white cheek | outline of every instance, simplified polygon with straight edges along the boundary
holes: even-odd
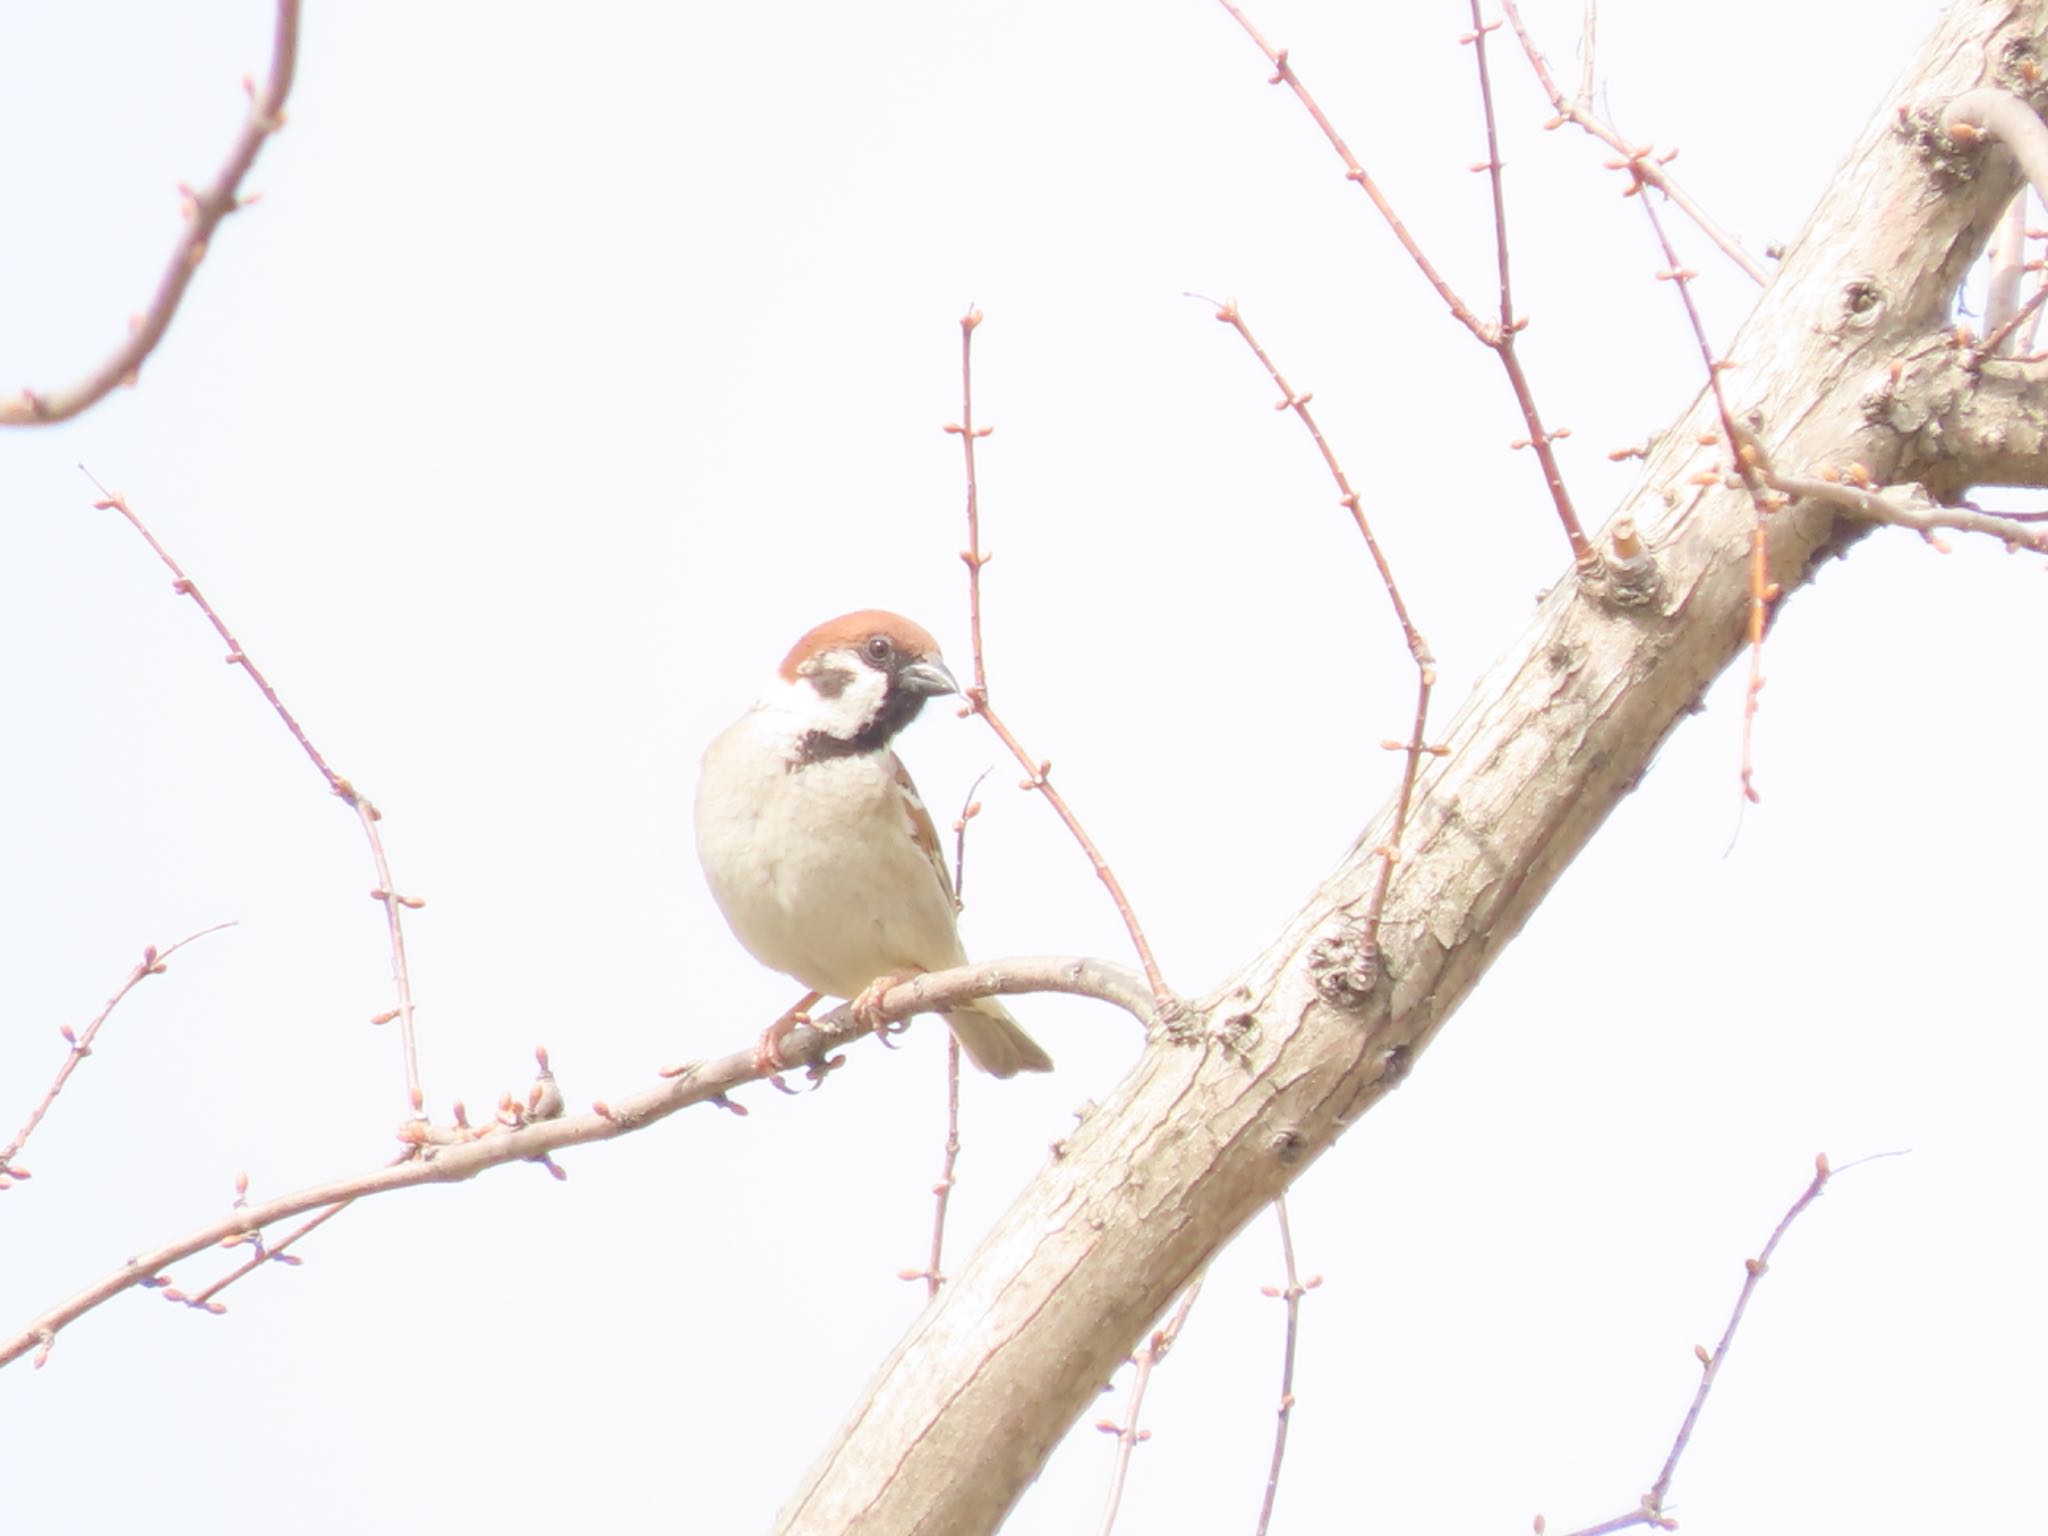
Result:
[[[887,677],[849,656],[833,664],[846,678],[845,686],[834,697],[823,694],[807,676],[790,683],[777,674],[765,689],[758,708],[790,721],[795,735],[817,730],[841,739],[853,737],[876,717],[886,697]]]

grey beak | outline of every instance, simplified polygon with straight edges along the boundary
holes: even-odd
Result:
[[[936,696],[959,693],[958,684],[949,669],[940,661],[922,659],[905,664],[897,674],[898,684],[912,693],[923,696]]]

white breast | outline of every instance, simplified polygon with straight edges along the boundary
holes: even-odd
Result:
[[[736,936],[762,962],[820,993],[853,997],[879,975],[942,968],[964,962],[950,902],[917,841],[895,780],[897,765],[892,752],[826,758],[789,768],[792,742],[773,713],[756,711],[723,733],[705,753],[695,815],[698,849],[712,892]]]

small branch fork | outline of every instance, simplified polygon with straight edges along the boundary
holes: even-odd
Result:
[[[1945,107],[1940,120],[1943,130],[1958,144],[1971,148],[1990,138],[2005,143],[2018,161],[2034,193],[2048,203],[2048,127],[2028,103],[2012,93],[1994,87],[1963,92]],[[1989,334],[1979,348],[1980,356],[1997,356],[2020,327],[2032,319],[2048,289],[2040,290],[2022,307],[2017,300],[2023,272],[2030,269],[2025,260],[2027,193],[2023,189],[2008,210],[1994,239],[1984,318]],[[2023,347],[2031,343],[2032,328],[2029,324]]]
[[[1702,1377],[1655,1482],[1634,1510],[1574,1532],[1569,1536],[1605,1536],[1644,1525],[1666,1530],[1677,1529],[1678,1522],[1665,1513],[1665,1503],[1679,1464],[1726,1359],[1747,1308],[1779,1244],[1793,1223],[1818,1199],[1834,1175],[1874,1159],[1862,1158],[1835,1171],[1824,1154],[1815,1158],[1815,1176],[1778,1223],[1758,1256],[1745,1261],[1745,1277],[1721,1337],[1712,1353],[1697,1345],[1694,1352],[1702,1367]],[[1540,1514],[1535,1521],[1536,1536],[1543,1536],[1546,1524]],[[1882,1152],[1878,1157],[1900,1155]]]
[[[1019,787],[1042,794],[1079,844],[1108,893],[1127,930],[1160,1010],[1165,1012],[1174,1000],[1136,915],[1114,871],[1050,779],[1051,760],[1035,758],[992,708],[986,669],[982,625],[981,570],[994,556],[981,549],[975,443],[995,429],[975,426],[972,405],[972,339],[984,316],[971,305],[960,321],[962,340],[962,414],[960,422],[946,424],[944,430],[961,438],[965,464],[968,547],[960,553],[968,571],[973,680],[966,694],[966,713],[979,715],[1029,775]]]
[[[173,591],[192,600],[227,648],[226,662],[243,669],[330,788],[355,813],[370,847],[377,882],[370,894],[385,910],[391,948],[397,1007],[372,1019],[375,1024],[399,1021],[408,1103],[415,1116],[423,1112],[425,1102],[418,1069],[412,992],[401,917],[402,910],[422,908],[424,900],[397,893],[378,827],[382,813],[349,782],[332,768],[203,593],[120,493],[110,491],[86,470],[101,498],[94,507],[119,513],[140,536],[174,577]]]
[[[1961,93],[1948,104],[1941,115],[1941,126],[1958,144],[1971,148],[1989,137],[2003,143],[2011,151],[2035,191],[2048,201],[2048,126],[2028,103],[2010,92],[1995,88],[1980,88]]]
[[[1235,301],[1209,302],[1215,305],[1215,318],[1235,330],[1264,368],[1282,396],[1275,410],[1291,410],[1307,429],[1340,492],[1339,500],[1361,533],[1418,670],[1418,691],[1411,731],[1406,741],[1384,740],[1383,748],[1405,753],[1406,760],[1388,842],[1378,850],[1382,863],[1363,918],[1367,944],[1376,943],[1377,925],[1391,881],[1423,756],[1442,756],[1445,749],[1425,743],[1428,706],[1437,676],[1433,654],[1412,620],[1389,563],[1363,511],[1362,502],[1309,408],[1313,395],[1309,392],[1296,392],[1252,332]]]
[[[185,226],[147,310],[131,320],[129,339],[81,381],[49,392],[26,389],[0,403],[0,427],[44,425],[76,417],[123,384],[135,384],[141,366],[164,336],[219,224],[228,216],[256,199],[239,195],[239,188],[267,140],[285,125],[284,105],[295,74],[301,6],[298,0],[278,0],[270,71],[260,91],[250,79],[243,82],[251,100],[248,117],[213,182],[201,190],[181,186]]]
[[[1582,31],[1582,75],[1576,95],[1568,99],[1524,23],[1515,0],[1500,0],[1501,8],[1556,115],[1543,126],[1551,130],[1570,122],[1608,146],[1622,158],[1609,162],[1608,169],[1629,169],[1634,180],[1656,187],[1699,228],[1706,237],[1758,285],[1769,282],[1771,273],[1715,222],[1663,169],[1677,155],[1675,150],[1653,159],[1648,148],[1629,143],[1619,132],[1593,115],[1595,4],[1587,0]]]
[[[1656,277],[1675,284],[1705,365],[1725,443],[1730,446],[1736,470],[1750,495],[1755,512],[1750,551],[1750,589],[1746,633],[1750,662],[1744,701],[1740,780],[1744,802],[1754,803],[1761,799],[1754,782],[1754,727],[1763,685],[1762,658],[1770,611],[1780,592],[1768,573],[1769,516],[1785,504],[1769,495],[1762,472],[1760,447],[1738,427],[1720,377],[1728,365],[1716,358],[1689,285],[1696,274],[1681,262],[1651,196],[1641,195],[1647,182],[1638,169],[1631,186],[1645,212],[1666,264]],[[1719,484],[1719,472],[1707,471],[1700,477],[1706,484]]]
[[[147,978],[165,973],[170,956],[200,939],[235,925],[223,923],[198,931],[160,950],[156,945],[146,945],[141,958],[95,1016],[82,1030],[74,1031],[68,1024],[60,1029],[67,1046],[66,1057],[46,1091],[12,1141],[0,1150],[0,1192],[32,1176],[29,1169],[15,1165],[14,1160],[50,1111],[69,1080],[92,1051],[101,1028],[126,997]]]
[[[1750,595],[1746,639],[1750,655],[1744,710],[1740,787],[1746,803],[1760,799],[1754,780],[1754,726],[1763,685],[1762,656],[1769,615],[1780,591],[1768,574],[1769,519],[1796,498],[1815,498],[1862,520],[1912,528],[1944,551],[1937,528],[1990,535],[2011,546],[2048,554],[2048,531],[2018,520],[1964,508],[1906,505],[1879,495],[1865,466],[1828,467],[1818,476],[1790,476],[1775,470],[1754,434],[1738,424],[1722,383],[1722,373],[1733,364],[1716,358],[1689,285],[1697,274],[1681,261],[1659,213],[1639,157],[1630,191],[1638,196],[1666,264],[1656,276],[1675,285],[1706,368],[1724,440],[1732,449],[1734,470],[1749,493],[1756,513],[1750,548]],[[1979,346],[1977,355],[1989,357],[2043,301],[2039,293]],[[1705,486],[1721,483],[1721,472],[1707,469],[1694,479]],[[1987,93],[1971,92],[1958,102]]]
[[[1239,24],[1275,68],[1268,84],[1286,84],[1344,163],[1346,177],[1364,191],[1407,254],[1459,323],[1501,360],[1529,434],[1513,446],[1534,448],[1577,567],[1583,572],[1597,567],[1599,557],[1585,536],[1555,456],[1553,441],[1568,435],[1568,429],[1546,430],[1516,348],[1516,338],[1529,321],[1515,316],[1512,305],[1502,172],[1485,47],[1486,34],[1500,25],[1480,21],[1477,0],[1471,0],[1473,28],[1462,40],[1474,47],[1489,150],[1488,159],[1472,168],[1489,173],[1492,189],[1501,309],[1496,321],[1481,320],[1439,272],[1291,66],[1287,50],[1275,48],[1233,0],[1220,0],[1224,10]]]
[[[1096,1429],[1115,1436],[1119,1445],[1098,1536],[1108,1536],[1115,1524],[1134,1447],[1150,1438],[1150,1431],[1138,1428],[1138,1419],[1153,1368],[1164,1359],[1177,1341],[1202,1286],[1204,1276],[1198,1275],[1183,1294],[1169,1321],[1151,1335],[1146,1344],[1131,1359],[1135,1369],[1128,1408],[1123,1425],[1109,1419],[1097,1422]]]
[[[1272,1456],[1255,1536],[1267,1536],[1276,1499],[1295,1399],[1293,1389],[1301,1297],[1323,1283],[1319,1274],[1303,1282],[1298,1275],[1286,1202],[1283,1194],[1273,1203],[1279,1224],[1286,1279],[1285,1289],[1264,1287],[1266,1297],[1285,1300],[1286,1327],[1280,1400]]]
[[[2023,346],[2031,343],[2032,328],[2029,324],[2048,300],[2048,283],[2044,283],[2002,323],[1988,333],[1976,349],[1980,358],[1987,359],[2001,355],[2011,340],[2025,328],[2027,337],[2021,342]],[[2042,355],[2006,359],[2012,361],[2042,361]]]
[[[492,1121],[472,1126],[459,1105],[448,1127],[411,1119],[397,1129],[404,1152],[387,1165],[254,1204],[238,1203],[228,1215],[139,1255],[0,1341],[0,1367],[34,1351],[40,1363],[62,1329],[116,1295],[135,1287],[169,1288],[165,1268],[215,1246],[248,1241],[278,1223],[340,1207],[362,1198],[416,1186],[461,1182],[508,1163],[535,1162],[562,1178],[551,1154],[571,1146],[616,1139],[695,1104],[710,1103],[744,1117],[747,1108],[729,1097],[733,1090],[771,1075],[759,1059],[755,1029],[741,1049],[722,1057],[664,1070],[662,1082],[613,1103],[595,1102],[588,1113],[564,1114],[562,1097],[542,1053],[541,1072],[523,1104],[506,1095]],[[854,1020],[850,1004],[792,1030],[779,1049],[784,1063],[808,1067],[815,1080],[843,1062],[830,1051],[887,1023],[953,1007],[978,997],[1049,991],[1096,998],[1126,1010],[1148,1029],[1155,1020],[1153,996],[1143,979],[1125,968],[1094,959],[1026,956],[913,977],[885,993],[871,1022]],[[305,1228],[264,1251],[273,1258],[319,1222],[307,1222]],[[222,1311],[210,1300],[223,1286],[204,1291],[205,1304],[179,1292],[173,1298]]]

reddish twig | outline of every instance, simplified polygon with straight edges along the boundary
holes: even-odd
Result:
[[[1745,1278],[1719,1341],[1711,1354],[1701,1345],[1694,1352],[1702,1367],[1702,1377],[1655,1482],[1634,1510],[1574,1532],[1570,1536],[1603,1536],[1644,1525],[1674,1530],[1678,1523],[1663,1511],[1679,1463],[1719,1375],[1753,1294],[1762,1278],[1768,1273],[1771,1258],[1791,1225],[1820,1195],[1835,1174],[1875,1158],[1864,1158],[1833,1171],[1824,1153],[1815,1158],[1815,1174],[1808,1186],[1782,1217],[1757,1257],[1745,1260]],[[1898,1153],[1880,1153],[1874,1157],[1894,1156]]]
[[[1113,870],[1050,778],[1051,760],[1035,758],[991,707],[982,631],[981,570],[993,557],[981,548],[975,443],[994,429],[974,426],[972,403],[972,337],[984,317],[971,306],[962,319],[962,419],[946,425],[945,430],[961,437],[965,462],[968,547],[960,553],[969,573],[969,614],[973,680],[966,692],[967,712],[980,716],[1030,776],[1019,787],[1042,794],[1082,849],[1108,893],[1127,930],[1158,1005],[1163,1010],[1174,1001],[1141,926]]]
[[[961,1144],[959,1129],[960,1092],[960,1050],[957,1037],[949,1030],[947,1034],[947,1133],[944,1145],[940,1179],[931,1187],[935,1202],[932,1236],[927,1263],[922,1270],[903,1270],[898,1277],[907,1280],[924,1280],[929,1298],[935,1298],[947,1279],[942,1268],[945,1227]]]
[[[95,509],[117,511],[142,538],[174,577],[173,592],[189,597],[227,647],[226,661],[245,672],[331,789],[356,815],[370,847],[377,884],[370,894],[386,911],[398,1007],[371,1020],[377,1024],[399,1020],[409,1107],[416,1116],[423,1111],[425,1101],[418,1070],[413,1001],[400,909],[420,909],[423,899],[397,893],[378,828],[381,812],[346,778],[333,769],[216,610],[177,561],[119,493],[112,492],[80,466],[101,494]]]
[[[1285,1288],[1264,1287],[1263,1294],[1286,1301],[1286,1325],[1280,1403],[1268,1476],[1255,1536],[1267,1536],[1280,1478],[1295,1398],[1293,1383],[1298,1337],[1300,1301],[1305,1293],[1320,1286],[1323,1278],[1317,1274],[1304,1283],[1299,1279],[1284,1194],[1273,1203],[1279,1224],[1286,1279]]]
[[[222,1247],[248,1246],[253,1249],[252,1257],[201,1291],[189,1296],[171,1286],[160,1287],[160,1293],[167,1300],[215,1315],[225,1313],[225,1305],[214,1299],[223,1291],[256,1270],[272,1262],[296,1265],[300,1262],[297,1256],[288,1252],[296,1243],[347,1209],[354,1201],[343,1200],[316,1213],[275,1244],[266,1245],[260,1231],[223,1241]],[[239,1196],[237,1206],[246,1202]]]
[[[1750,594],[1745,638],[1749,653],[1749,672],[1745,688],[1740,775],[1744,803],[1754,803],[1761,799],[1754,782],[1754,728],[1763,686],[1762,656],[1771,608],[1779,595],[1779,587],[1768,578],[1769,518],[1786,503],[1768,490],[1765,477],[1768,468],[1760,444],[1740,430],[1720,378],[1727,364],[1717,359],[1689,285],[1697,274],[1681,262],[1638,167],[1633,185],[1663,255],[1666,266],[1656,274],[1660,280],[1672,282],[1679,295],[1705,366],[1725,442],[1730,448],[1734,467],[1751,497],[1755,513],[1750,552]]]
[[[146,978],[165,973],[168,958],[187,945],[235,924],[229,921],[200,930],[162,949],[147,944],[141,958],[94,1018],[81,1030],[75,1031],[68,1025],[59,1027],[67,1046],[66,1057],[43,1095],[11,1142],[0,1150],[0,1192],[32,1176],[26,1168],[15,1167],[13,1161],[52,1108],[73,1074],[92,1052],[98,1033],[119,1004]]]
[[[696,1104],[709,1103],[744,1116],[746,1109],[729,1097],[731,1091],[771,1075],[759,1059],[756,1027],[740,1050],[719,1058],[675,1068],[660,1083],[579,1115],[553,1114],[544,1089],[537,1110],[505,1112],[487,1124],[438,1126],[416,1119],[398,1127],[406,1155],[378,1169],[319,1184],[257,1205],[238,1207],[225,1217],[137,1255],[64,1302],[44,1312],[11,1336],[0,1336],[0,1367],[33,1351],[44,1357],[61,1329],[129,1288],[167,1285],[166,1267],[233,1239],[345,1202],[416,1186],[462,1182],[505,1164],[535,1161],[555,1172],[550,1155],[568,1147],[616,1139]],[[1142,977],[1107,962],[1066,957],[1024,957],[920,975],[889,990],[869,1022],[853,1019],[850,1003],[790,1031],[777,1052],[788,1065],[818,1067],[834,1049],[887,1023],[956,1006],[977,997],[1049,991],[1092,997],[1122,1007],[1148,1028],[1154,1021],[1153,998]]]
[[[1138,1419],[1153,1368],[1165,1358],[1178,1339],[1204,1280],[1199,1273],[1188,1287],[1167,1324],[1152,1333],[1146,1344],[1130,1359],[1135,1368],[1129,1404],[1123,1425],[1110,1420],[1099,1421],[1095,1428],[1117,1437],[1118,1449],[1098,1536],[1109,1536],[1117,1516],[1134,1446],[1150,1438],[1150,1431],[1138,1428]]]
[[[941,1176],[932,1189],[935,1200],[934,1224],[928,1260],[924,1270],[904,1270],[899,1277],[908,1280],[924,1279],[930,1297],[935,1297],[945,1281],[942,1265],[945,1226],[961,1143],[959,1133],[960,1081],[960,1051],[957,1037],[947,1030],[947,1131],[943,1151]],[[968,823],[980,813],[980,806],[973,796],[992,769],[987,769],[972,782],[953,828],[956,840],[953,884],[956,912],[963,904],[965,854]]]
[[[1340,493],[1339,500],[1361,533],[1418,670],[1417,703],[1408,740],[1382,742],[1385,748],[1406,753],[1406,765],[1397,796],[1395,814],[1388,841],[1380,850],[1382,862],[1364,918],[1368,944],[1373,943],[1403,834],[1422,757],[1442,754],[1443,748],[1429,746],[1424,739],[1428,707],[1436,677],[1434,656],[1412,620],[1389,563],[1363,511],[1362,502],[1310,410],[1312,392],[1296,392],[1267,351],[1251,331],[1235,301],[1204,300],[1215,305],[1217,320],[1231,326],[1247,345],[1282,395],[1275,408],[1291,410],[1307,429]]]
[[[299,0],[278,0],[270,69],[261,90],[245,78],[251,106],[242,128],[214,180],[203,189],[181,187],[185,226],[147,310],[131,320],[129,339],[80,382],[50,392],[25,389],[0,403],[0,426],[32,426],[61,421],[79,415],[123,383],[133,385],[143,362],[161,341],[221,221],[255,199],[240,197],[239,187],[267,140],[284,126],[284,107],[295,73],[300,15]]]
[[[1610,147],[1621,159],[1610,163],[1609,169],[1632,169],[1638,178],[1662,191],[1714,245],[1759,285],[1768,283],[1771,273],[1713,220],[1664,170],[1677,151],[1652,158],[1648,147],[1629,143],[1616,129],[1593,115],[1591,102],[1593,82],[1592,45],[1594,29],[1593,6],[1589,0],[1582,34],[1584,55],[1578,96],[1567,99],[1522,19],[1515,0],[1500,0],[1501,7],[1556,115],[1543,126],[1553,129],[1569,122]]]
[[[1275,48],[1232,0],[1219,0],[1225,10],[1234,18],[1275,68],[1269,84],[1286,84],[1344,163],[1346,177],[1365,192],[1407,255],[1449,308],[1453,317],[1501,360],[1529,436],[1514,445],[1533,447],[1577,567],[1584,571],[1597,565],[1598,557],[1585,536],[1555,456],[1553,442],[1569,434],[1567,429],[1546,430],[1515,344],[1528,319],[1515,317],[1511,302],[1505,210],[1496,124],[1484,48],[1485,34],[1499,23],[1480,23],[1476,0],[1472,0],[1475,30],[1463,39],[1475,46],[1489,149],[1489,160],[1473,168],[1488,171],[1492,181],[1501,312],[1496,322],[1482,321],[1439,272],[1292,67],[1287,50]]]
[[[2048,302],[2048,283],[2044,283],[2017,309],[2005,323],[1991,330],[1977,346],[1978,356],[1987,358],[1998,355],[2015,333],[2037,315],[2044,302]]]
[[[1597,8],[1594,0],[1585,0],[1582,19],[1581,42],[1581,75],[1577,100],[1589,103],[1593,95],[1596,81],[1595,52],[1597,33]]]

